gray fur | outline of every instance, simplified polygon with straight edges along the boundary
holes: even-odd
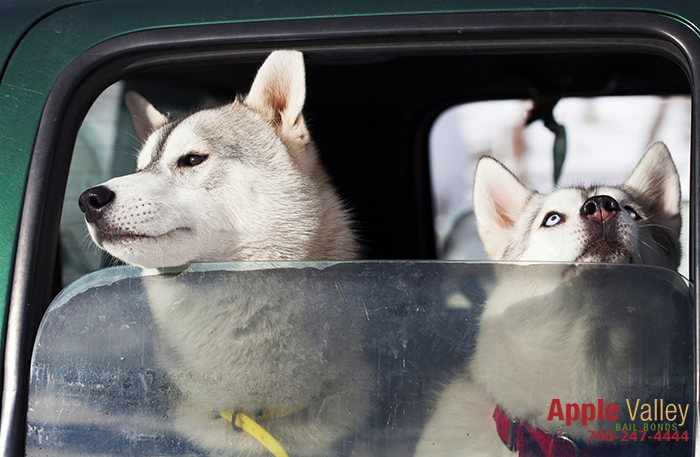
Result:
[[[112,202],[100,210],[88,228],[97,245],[128,263],[148,267],[172,267],[192,262],[246,260],[345,260],[357,258],[358,248],[350,217],[322,167],[300,111],[299,98],[303,101],[303,63],[300,76],[302,84],[293,88],[299,93],[290,95],[290,103],[297,103],[298,114],[291,115],[292,105],[281,114],[268,110],[269,103],[278,108],[278,101],[265,99],[267,93],[260,89],[245,98],[217,108],[204,110],[170,121],[139,96],[131,93],[127,96],[132,113],[136,130],[153,133],[145,140],[138,161],[139,173],[113,179],[101,185],[117,194]],[[206,160],[195,167],[178,167],[178,160],[190,153],[206,155]],[[149,205],[148,218],[136,208]]]
[[[563,404],[605,402],[623,405],[626,398],[658,398],[658,386],[647,379],[665,379],[672,370],[668,354],[683,349],[673,345],[672,336],[679,331],[676,312],[666,299],[668,292],[636,278],[633,271],[570,262],[638,263],[676,269],[680,261],[680,186],[677,171],[664,144],[653,144],[622,186],[557,189],[547,196],[528,190],[507,169],[491,158],[482,159],[477,168],[474,192],[474,207],[485,252],[494,260],[537,262],[564,261],[536,266],[494,265],[496,283],[490,291],[480,322],[475,351],[462,373],[450,380],[442,391],[417,447],[416,456],[513,457],[499,437],[492,417],[497,404],[513,421],[524,422],[555,435],[563,432],[579,442],[588,442],[588,431],[614,430],[615,422],[595,420],[584,427],[581,422],[566,426],[561,421],[548,419],[549,407],[556,398]],[[621,210],[611,211],[600,224],[581,211],[589,196],[614,197]],[[549,225],[544,223],[553,212],[559,220]]]
[[[628,180],[621,186],[595,186],[558,189],[547,195],[529,190],[501,165],[491,158],[483,158],[477,169],[474,206],[481,237],[487,253],[492,260],[567,261],[572,262],[589,261],[654,265],[677,269],[680,263],[680,182],[670,155],[662,143],[653,145]],[[623,209],[605,225],[605,234],[600,231],[600,226],[579,214],[582,206],[588,198],[602,195],[612,196]],[[553,227],[542,227],[542,218],[552,211],[565,216],[566,222]],[[631,213],[636,213],[639,217],[635,222]],[[596,255],[589,255],[594,247]]]
[[[90,234],[97,245],[125,262],[149,268],[177,267],[192,262],[223,261],[348,260],[357,258],[358,246],[349,215],[320,164],[301,113],[305,94],[303,56],[296,51],[279,51],[271,54],[259,71],[247,97],[216,108],[202,110],[171,121],[136,93],[125,94],[136,132],[144,144],[138,159],[138,173],[106,181],[102,186],[115,193],[112,201],[98,208],[91,207],[89,198],[80,197],[88,216]],[[361,354],[362,317],[350,309],[327,309],[329,326],[309,324],[322,311],[309,309],[304,289],[274,284],[267,289],[258,282],[222,283],[220,287],[203,288],[161,275],[145,277],[149,301],[163,348],[160,366],[174,378],[181,394],[173,403],[177,431],[214,455],[264,456],[269,452],[249,435],[233,430],[231,424],[212,415],[216,411],[282,411],[300,404],[301,410],[263,423],[290,454],[299,456],[330,455],[334,446],[351,438],[369,414],[370,373]],[[194,154],[200,162],[193,166],[183,164]],[[320,340],[310,330],[329,330]]]
[[[157,144],[152,153],[152,157],[150,163],[144,167],[141,171],[146,171],[150,169],[154,169],[159,160],[162,158],[167,140],[172,132],[186,117],[182,116],[171,120],[167,123],[156,130],[153,134],[157,136],[158,139]]]

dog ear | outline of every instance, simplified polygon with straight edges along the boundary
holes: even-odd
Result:
[[[268,57],[259,70],[253,83],[250,91],[245,100],[246,105],[280,128],[287,137],[295,140],[308,141],[308,133],[302,115],[302,111],[305,99],[305,72],[303,54],[297,51],[275,51]]]
[[[665,224],[676,231],[680,231],[680,202],[681,196],[679,176],[669,151],[664,143],[657,142],[649,148],[622,187],[631,193],[644,204],[650,215],[660,222]]]
[[[482,157],[477,165],[474,182],[473,199],[474,212],[476,216],[478,231],[485,251],[491,260],[501,260],[510,241],[512,230],[525,209],[527,203],[535,192],[528,189],[503,165],[491,157]]]
[[[124,94],[125,103],[130,114],[135,132],[140,142],[144,144],[151,133],[168,121],[168,117],[160,112],[149,102],[139,94],[133,91],[129,91]]]

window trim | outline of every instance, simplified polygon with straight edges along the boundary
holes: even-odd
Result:
[[[655,13],[612,11],[558,11],[554,12],[515,12],[405,15],[259,22],[190,26],[129,33],[98,44],[73,61],[59,77],[48,96],[38,129],[30,166],[21,219],[10,295],[5,348],[3,398],[0,426],[0,448],[5,455],[23,454],[28,380],[33,342],[38,324],[48,304],[62,202],[72,150],[80,123],[93,100],[108,85],[140,70],[177,61],[183,63],[220,59],[262,60],[272,50],[286,47],[341,57],[360,55],[368,50],[406,55],[427,50],[460,53],[500,53],[622,51],[662,55],[679,64],[689,77],[694,113],[700,108],[700,91],[696,89],[694,77],[700,77],[700,41],[693,29],[678,20]],[[697,248],[699,244],[696,209],[691,206],[690,243],[690,275],[695,284],[699,284]],[[414,169],[427,171],[416,175],[417,186],[428,189],[427,158],[415,155]],[[691,153],[691,201],[698,202],[696,179],[700,171],[696,155]],[[691,150],[700,152],[700,116],[693,116]],[[697,333],[700,327],[696,315],[695,358],[700,354]],[[432,218],[427,217],[425,230],[432,231]],[[697,417],[695,421],[696,437],[700,436]],[[416,141],[416,151],[421,150],[421,141]],[[695,361],[696,381],[699,369]],[[422,210],[430,212],[429,203]],[[696,384],[695,401],[699,399]]]

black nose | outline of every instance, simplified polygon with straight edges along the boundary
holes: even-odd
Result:
[[[115,193],[105,186],[96,186],[85,191],[79,198],[78,204],[81,211],[85,213],[87,222],[92,223],[96,223],[102,214],[103,210],[114,200]]]
[[[613,217],[620,211],[619,203],[612,197],[605,195],[600,195],[591,197],[585,201],[580,211],[582,216],[602,224],[604,223]]]

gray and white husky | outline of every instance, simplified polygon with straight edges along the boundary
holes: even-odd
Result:
[[[138,138],[144,144],[138,156],[137,173],[115,178],[84,192],[79,199],[91,236],[98,246],[127,263],[147,267],[166,267],[201,261],[263,260],[299,260],[354,259],[357,255],[357,246],[348,214],[320,164],[302,114],[305,97],[305,74],[302,54],[294,51],[273,52],[260,69],[247,97],[226,105],[171,119],[158,111],[140,95],[130,91],[125,97]]]
[[[598,267],[550,264],[539,268],[496,266],[496,281],[484,307],[474,353],[462,374],[453,378],[441,392],[417,448],[417,455],[514,456],[501,439],[493,418],[497,405],[511,428],[523,423],[553,435],[565,434],[568,440],[589,441],[588,430],[605,430],[611,422],[593,420],[584,427],[581,421],[567,426],[549,415],[554,398],[562,404],[596,404],[601,399],[623,405],[641,371],[651,367],[640,360],[655,360],[651,368],[657,368],[669,353],[663,340],[673,334],[674,314],[665,304],[646,300],[644,287],[628,291],[627,274],[608,273]],[[482,158],[478,164],[474,183],[474,207],[479,233],[486,252],[492,260],[626,263],[660,266],[676,270],[680,262],[680,180],[667,148],[661,142],[651,146],[627,180],[619,187],[562,188],[545,195],[527,189],[515,176],[493,158]],[[613,296],[600,298],[604,290],[620,298],[620,306],[604,306]],[[508,272],[508,277],[499,277],[499,272]]]
[[[292,51],[273,52],[259,70],[248,95],[229,104],[171,119],[134,92],[124,95],[137,135],[143,144],[136,174],[115,178],[84,192],[79,201],[95,244],[126,263],[146,267],[173,267],[193,262],[215,261],[346,260],[356,258],[358,249],[349,216],[321,166],[302,114],[305,96],[305,71],[302,53]],[[233,415],[240,411],[259,421],[286,451],[300,456],[333,454],[360,426],[368,414],[370,376],[361,352],[361,317],[352,309],[328,309],[327,328],[311,328],[325,310],[311,308],[304,300],[304,291],[294,284],[270,286],[264,274],[259,283],[233,277],[219,287],[194,284],[176,276],[148,276],[144,278],[150,306],[160,335],[160,363],[175,381],[180,393],[175,400],[175,419],[179,432],[215,455],[264,455],[269,452],[253,436],[232,428]]]

